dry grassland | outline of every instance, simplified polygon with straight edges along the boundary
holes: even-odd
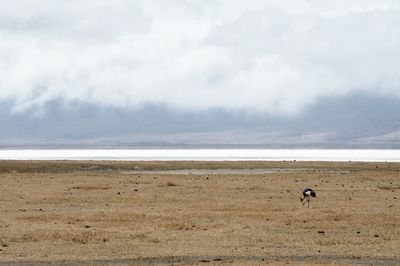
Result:
[[[288,265],[400,265],[400,164],[387,163],[248,162],[27,162],[1,161],[0,169],[0,265]],[[318,198],[312,199],[310,209],[299,204],[300,190],[306,186],[316,190]]]

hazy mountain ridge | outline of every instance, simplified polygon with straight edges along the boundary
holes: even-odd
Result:
[[[0,144],[2,148],[47,147],[95,147],[118,148],[147,147],[217,147],[283,148],[400,148],[400,100],[396,98],[387,98],[370,95],[359,95],[353,94],[345,97],[325,98],[310,106],[300,114],[290,117],[282,117],[241,112],[230,112],[222,110],[210,110],[202,112],[186,112],[170,109],[165,106],[148,105],[141,108],[128,110],[105,108],[79,103],[50,102],[41,109],[17,113],[11,111],[13,103],[3,103],[0,108],[0,123],[4,126],[0,128]]]

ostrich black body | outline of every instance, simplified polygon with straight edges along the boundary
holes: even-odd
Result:
[[[316,197],[316,192],[313,190],[309,188],[305,188],[302,193],[304,197],[309,196]]]

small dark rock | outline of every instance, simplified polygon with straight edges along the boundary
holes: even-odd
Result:
[[[360,234],[360,231],[357,231],[357,234]]]
[[[92,226],[86,225],[85,224],[84,228],[90,228]]]
[[[134,189],[134,191],[138,191],[138,189]]]
[[[321,230],[322,231],[318,231],[319,234],[324,234],[325,232]]]
[[[376,237],[376,238],[380,236],[376,234],[373,236]]]

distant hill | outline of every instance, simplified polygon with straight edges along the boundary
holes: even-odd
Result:
[[[291,117],[262,114],[253,114],[241,111],[233,112],[222,110],[211,110],[200,112],[187,112],[175,110],[164,106],[147,105],[137,109],[129,109],[104,108],[95,105],[76,102],[50,102],[41,109],[12,113],[12,102],[3,102],[0,106],[0,147],[5,148],[63,148],[67,147],[76,148],[86,147],[121,148],[174,147],[188,148],[193,147],[242,148],[400,148],[400,99],[367,95],[352,94],[340,97],[324,98],[309,106],[301,113]]]

